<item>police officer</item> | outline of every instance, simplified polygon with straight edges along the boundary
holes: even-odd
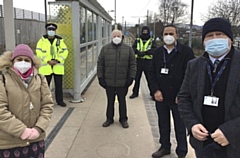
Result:
[[[148,71],[150,63],[152,59],[152,55],[155,48],[157,47],[155,41],[150,35],[150,31],[149,27],[143,25],[141,33],[140,38],[137,38],[133,44],[132,47],[135,53],[135,56],[137,60],[137,72],[135,78],[135,82],[132,95],[128,98],[132,99],[138,96],[140,84],[140,81],[142,74],[143,71],[145,75],[148,83],[148,87],[149,87],[148,76]],[[150,92],[151,97],[154,99],[153,96],[154,95]]]
[[[63,107],[67,106],[66,105],[63,100],[62,80],[64,73],[64,63],[68,55],[68,51],[66,46],[62,38],[56,34],[57,25],[53,23],[49,23],[45,25],[46,31],[47,34],[42,36],[38,42],[37,45],[36,52],[37,56],[41,59],[42,65],[39,70],[39,73],[45,75],[45,78],[46,77],[49,87],[51,82],[52,76],[54,76],[55,90],[55,95],[57,104]]]

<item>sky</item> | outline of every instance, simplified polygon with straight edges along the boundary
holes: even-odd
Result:
[[[147,14],[147,10],[155,12],[159,14],[158,11],[158,6],[160,5],[159,0],[116,0],[116,16],[117,22],[122,23],[122,21],[129,23],[138,23],[138,19],[140,18],[144,19],[145,18]],[[202,25],[205,23],[201,21],[201,15],[208,12],[208,6],[212,4],[212,3],[217,0],[194,0],[193,24]],[[98,1],[103,7],[107,11],[111,10],[115,10],[115,0],[98,0]],[[189,15],[191,12],[191,1],[193,0],[180,0],[183,2],[189,5],[188,9]],[[109,13],[114,19],[115,14],[114,12],[109,12]],[[190,17],[189,19],[189,24],[190,22]]]
[[[121,23],[126,21],[127,24],[131,24],[138,23],[138,19],[142,20],[146,17],[147,13],[147,10],[157,13],[159,4],[159,0],[102,0],[97,0],[107,12],[109,11],[110,16],[114,18],[115,16],[115,12],[111,12],[111,10],[115,10],[115,1],[116,1],[116,15],[117,23]],[[44,13],[44,0],[13,0],[13,3],[14,7],[33,11],[41,13]],[[208,6],[216,0],[194,0],[193,24],[202,25],[205,23],[201,21],[201,14],[207,13],[208,7]],[[183,2],[188,4],[189,5],[188,9],[189,15],[191,11],[191,1],[193,0],[180,0]],[[3,0],[0,0],[0,4],[3,4]],[[49,1],[55,1],[53,0],[46,0]],[[190,19],[189,17],[189,21],[190,23]]]

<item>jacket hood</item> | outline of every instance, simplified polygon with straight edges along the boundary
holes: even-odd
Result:
[[[148,35],[150,35],[150,30],[148,26],[143,26],[141,32],[141,34],[143,34],[143,30],[147,30],[148,31]]]
[[[2,71],[9,68],[13,66],[13,64],[11,60],[11,59],[13,52],[9,51],[7,51],[3,53],[0,57],[0,71]],[[41,67],[41,62],[39,58],[34,55],[33,66],[37,69],[39,69],[40,65]]]

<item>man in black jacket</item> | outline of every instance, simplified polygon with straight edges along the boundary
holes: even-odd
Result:
[[[160,158],[166,155],[170,154],[171,149],[170,136],[171,125],[170,122],[170,111],[172,111],[172,115],[174,120],[174,126],[177,144],[176,152],[179,158],[185,158],[187,151],[186,129],[183,122],[180,117],[178,110],[178,104],[177,95],[180,89],[188,61],[194,58],[194,54],[191,48],[183,45],[177,41],[178,36],[176,27],[172,25],[169,25],[164,28],[163,37],[165,44],[155,50],[152,61],[149,71],[149,82],[151,90],[154,94],[158,118],[160,137],[159,141],[161,145],[158,151],[152,154],[152,158]]]
[[[155,48],[157,47],[155,41],[150,35],[150,30],[147,26],[143,26],[142,31],[142,33],[139,38],[136,39],[132,46],[133,50],[134,50],[137,62],[137,74],[136,72],[135,82],[132,95],[131,94],[130,99],[134,99],[132,98],[138,97],[139,90],[141,77],[142,76],[142,72],[144,72],[146,79],[148,83],[148,88],[149,86],[149,81],[148,76],[149,66],[152,59],[152,55]],[[153,95],[150,90],[150,94],[153,99]]]
[[[114,121],[114,106],[115,96],[117,95],[119,103],[119,117],[120,115],[119,121],[124,129],[129,127],[127,120],[128,120],[127,114],[126,99],[125,99],[128,91],[128,87],[132,84],[136,73],[136,63],[134,53],[132,48],[128,45],[121,41],[123,37],[121,30],[114,30],[112,33],[112,42],[103,46],[99,55],[97,63],[97,74],[99,81],[100,86],[106,89],[107,99],[107,110],[106,114],[107,120],[103,123],[102,127],[107,127],[111,125]]]
[[[180,115],[186,125],[190,138],[191,145],[195,150],[196,158],[240,158],[240,79],[240,54],[239,50],[235,49],[233,45],[233,34],[231,25],[228,20],[221,18],[212,18],[204,24],[202,32],[202,39],[205,50],[203,55],[189,62],[187,67],[186,72],[181,89],[178,95],[179,101],[179,109]]]

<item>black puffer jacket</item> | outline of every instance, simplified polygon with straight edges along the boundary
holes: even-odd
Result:
[[[107,86],[118,87],[122,87],[126,85],[126,82],[128,78],[135,78],[136,70],[136,66],[135,55],[132,48],[128,45],[124,43],[122,43],[118,45],[112,44],[114,43],[111,43],[104,45],[101,50],[100,54],[98,58],[97,67],[97,72],[98,78],[104,78]]]

